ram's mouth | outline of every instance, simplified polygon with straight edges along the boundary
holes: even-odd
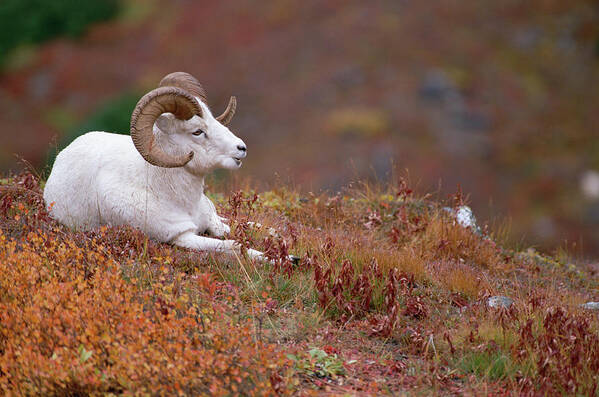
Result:
[[[233,157],[234,160],[237,166],[240,166],[242,163],[241,159],[236,157]]]

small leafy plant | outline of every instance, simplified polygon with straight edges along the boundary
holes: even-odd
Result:
[[[336,377],[345,375],[344,361],[335,353],[329,354],[321,349],[315,347],[308,350],[307,354],[303,354],[299,356],[292,354],[287,354],[287,358],[293,361],[296,369],[300,372],[308,376],[312,376],[320,378],[328,378],[335,379]]]

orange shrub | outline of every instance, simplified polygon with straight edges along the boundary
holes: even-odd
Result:
[[[182,290],[194,289],[199,299],[190,299],[195,295],[178,292],[173,287],[173,277],[162,277],[145,288],[136,280],[126,281],[122,276],[123,267],[108,256],[105,248],[93,239],[82,247],[75,241],[51,232],[30,233],[26,242],[8,238],[0,231],[0,370],[0,390],[6,394],[42,395],[84,393],[171,394],[274,394],[269,381],[274,369],[284,365],[284,358],[270,346],[257,342],[250,321],[233,321],[224,314],[227,308],[211,299],[211,289],[189,276]],[[147,262],[127,265],[147,266]]]

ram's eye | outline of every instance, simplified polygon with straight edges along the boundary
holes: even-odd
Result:
[[[192,135],[196,136],[200,136],[201,134],[205,134],[205,131],[201,129],[198,130],[192,133]]]

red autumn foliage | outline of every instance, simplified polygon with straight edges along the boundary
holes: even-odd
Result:
[[[520,329],[518,343],[514,347],[514,353],[519,360],[534,360],[537,368],[537,376],[534,382],[529,382],[530,378],[525,377],[521,380],[527,393],[532,394],[536,393],[555,394],[596,395],[598,388],[597,375],[599,371],[599,337],[596,330],[592,328],[588,317],[570,314],[559,307],[552,307],[547,310],[542,323],[535,325],[534,319],[528,319]],[[540,390],[535,390],[534,384],[540,386]]]

